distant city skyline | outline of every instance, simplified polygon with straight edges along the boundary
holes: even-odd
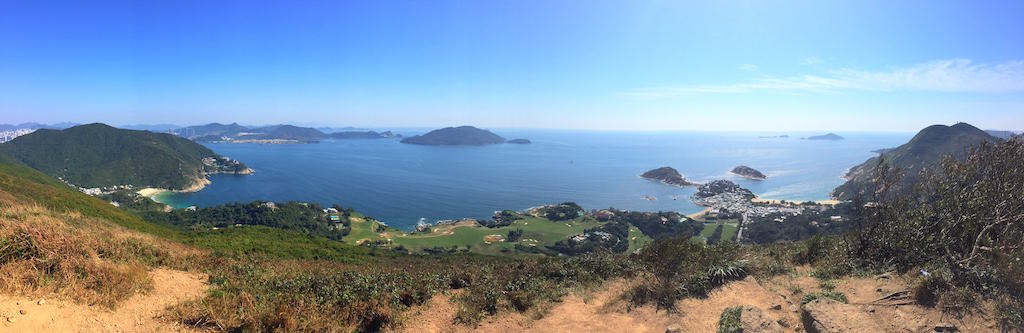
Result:
[[[209,123],[274,124],[283,123],[317,127],[424,128],[464,125],[492,128],[719,131],[916,131],[928,125],[966,122],[983,129],[1024,130],[1024,41],[1021,2],[762,1],[715,3],[644,1],[305,1],[283,2],[215,1],[12,1],[0,2],[0,123],[78,123],[195,125]]]

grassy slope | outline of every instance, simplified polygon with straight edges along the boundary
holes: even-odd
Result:
[[[268,228],[229,228],[220,230],[192,233],[184,232],[164,226],[148,222],[135,215],[119,209],[100,199],[83,194],[38,171],[14,162],[8,156],[0,155],[0,190],[24,201],[36,203],[50,210],[61,212],[77,212],[85,216],[109,221],[128,229],[154,235],[163,238],[214,250],[244,254],[260,254],[284,258],[324,258],[350,260],[357,260],[368,253],[366,249],[333,241],[320,237],[311,237],[299,232]]]

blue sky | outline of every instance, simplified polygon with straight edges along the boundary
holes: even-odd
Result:
[[[746,130],[769,131],[824,130],[912,131],[934,123],[970,122],[984,128],[1024,129],[1024,23],[1022,2],[995,3],[938,1],[719,1],[704,3],[680,1],[202,1],[70,1],[11,0],[0,2],[0,123],[37,122],[177,123],[236,122],[251,124],[288,123],[372,127],[424,127],[469,124],[492,128],[555,128],[645,130]]]

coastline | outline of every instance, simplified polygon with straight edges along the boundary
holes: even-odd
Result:
[[[197,192],[201,190],[211,183],[211,181],[205,177],[203,177],[196,180],[189,186],[180,190],[175,190],[159,188],[153,188],[149,187],[141,189],[135,192],[142,196],[150,199],[156,202],[171,207],[167,202],[160,201],[160,197],[164,194],[171,193],[186,193]]]
[[[842,201],[834,199],[822,200],[791,200],[769,199],[764,199],[759,197],[755,197],[750,201],[758,203],[781,204],[783,201],[795,203],[809,202],[807,201],[814,202],[819,204],[828,205],[836,205]]]

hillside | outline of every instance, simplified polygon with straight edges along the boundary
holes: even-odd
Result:
[[[235,123],[229,124],[211,123],[205,125],[191,126],[175,129],[174,133],[180,136],[191,139],[193,138],[207,136],[233,136],[250,129]]]
[[[499,144],[504,143],[506,139],[489,131],[469,126],[462,126],[458,127],[449,127],[431,131],[425,134],[406,138],[400,141],[403,143],[422,145],[482,145]]]
[[[965,123],[959,123],[952,126],[938,125],[929,126],[918,133],[907,143],[896,148],[881,150],[879,156],[873,157],[864,162],[850,169],[846,175],[847,182],[835,189],[832,194],[834,198],[842,200],[850,200],[859,195],[874,193],[875,188],[872,182],[875,169],[880,160],[884,160],[887,164],[900,170],[902,178],[896,185],[898,192],[906,192],[912,190],[913,185],[919,180],[919,174],[923,169],[936,167],[948,155],[958,158],[964,157],[969,147],[978,145],[984,142],[995,142],[1000,140],[975,127]]]
[[[243,165],[234,163],[227,169],[221,170],[219,165],[204,165],[204,158],[218,157],[213,151],[191,141],[169,134],[119,129],[98,123],[73,127],[65,130],[52,130],[42,129],[30,134],[22,136],[0,146],[0,151],[31,167],[80,187],[95,188],[124,185],[173,189],[184,189],[201,182],[207,172],[230,172],[234,170],[247,170]]]

